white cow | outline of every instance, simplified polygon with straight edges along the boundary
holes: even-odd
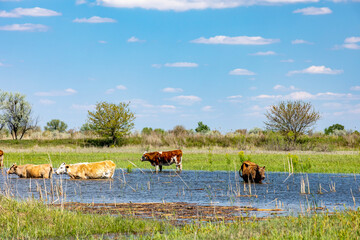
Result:
[[[116,166],[114,162],[110,160],[106,160],[106,161],[90,163],[86,163],[68,164],[62,163],[56,171],[55,170],[56,174],[64,174],[64,173],[68,174],[71,179],[105,179],[112,178],[114,173],[115,169]]]

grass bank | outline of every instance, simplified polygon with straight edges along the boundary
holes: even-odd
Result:
[[[183,226],[173,226],[165,222],[126,218],[108,215],[94,215],[51,208],[41,203],[29,200],[21,202],[9,199],[0,195],[0,239],[62,239],[66,238],[81,239],[101,239],[109,236],[118,239],[126,238],[147,239],[315,239],[356,239],[360,237],[360,209],[355,211],[337,212],[333,214],[315,214],[310,216],[288,217],[273,218],[261,221],[244,219],[231,223],[208,223],[204,224],[194,223]]]
[[[78,212],[63,211],[59,209],[50,208],[42,203],[30,200],[26,201],[18,202],[0,195],[0,239],[62,239],[71,237],[75,239],[79,238],[83,239],[100,238],[104,235],[110,234],[123,235],[127,236],[133,234],[141,235],[142,234],[154,234],[165,230],[165,224],[158,221],[133,219],[121,217],[116,217],[108,215],[95,215],[85,214]]]
[[[242,152],[234,153],[213,153],[211,151],[196,153],[198,152],[184,150],[183,161],[183,170],[202,170],[215,171],[219,170],[234,171],[240,168],[242,161],[249,160],[261,165],[266,166],[266,171],[281,172],[288,172],[289,168],[295,172],[322,173],[360,173],[360,153],[344,154],[300,153],[293,154],[285,153],[246,153]],[[56,169],[62,162],[70,163],[93,162],[107,160],[109,159],[114,161],[118,168],[136,168],[128,161],[130,161],[140,168],[145,169],[153,169],[149,162],[140,162],[142,153],[126,152],[103,151],[97,150],[98,151],[62,152],[60,148],[56,150],[48,151],[14,151],[6,153],[4,162],[6,167],[10,167],[12,163],[23,164],[31,163],[35,164],[52,163]],[[168,167],[164,167],[165,170],[170,169],[175,169],[175,165]]]

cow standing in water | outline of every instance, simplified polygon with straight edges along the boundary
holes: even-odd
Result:
[[[114,162],[110,160],[105,160],[107,161],[88,163],[84,163],[70,164],[62,163],[59,167],[55,172],[57,174],[66,174],[72,179],[108,179],[113,177],[116,166]]]
[[[239,174],[243,179],[246,183],[250,181],[250,182],[261,183],[265,178],[265,165],[264,167],[260,167],[256,164],[252,162],[248,161],[245,161],[242,165],[240,171],[239,169]]]
[[[46,164],[36,165],[32,164],[18,165],[14,163],[7,172],[7,174],[15,174],[19,176],[21,178],[52,178],[53,168],[51,164]]]
[[[4,161],[3,163],[4,159],[4,153],[1,149],[0,152],[0,167],[1,169],[4,165]]]
[[[160,173],[162,170],[162,166],[169,166],[175,163],[177,171],[180,172],[182,171],[182,151],[180,150],[172,150],[174,151],[158,152],[151,152],[149,153],[145,152],[142,157],[140,161],[148,161],[152,164],[151,165],[156,167],[156,172],[157,174],[160,169]]]

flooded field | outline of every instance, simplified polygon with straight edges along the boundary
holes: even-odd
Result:
[[[65,204],[68,208],[75,207],[80,208],[85,211],[92,211],[85,206],[93,206],[95,210],[105,206],[109,210],[123,206],[125,210],[132,206],[132,210],[140,207],[144,213],[144,206],[150,211],[143,215],[149,217],[155,208],[165,208],[174,209],[175,205],[171,206],[169,204],[177,203],[176,208],[190,208],[198,205],[198,210],[210,206],[215,206],[225,211],[248,212],[259,217],[267,216],[274,213],[284,215],[320,210],[333,211],[356,206],[360,200],[360,175],[348,174],[299,174],[277,173],[267,173],[264,184],[244,184],[237,172],[215,171],[183,171],[180,175],[170,169],[157,174],[148,170],[144,171],[136,170],[128,174],[123,169],[117,169],[113,180],[70,180],[66,175],[58,176],[54,174],[52,180],[36,179],[21,179],[14,175],[7,176],[3,170],[0,176],[0,184],[1,192],[17,198],[41,198],[49,203],[58,204]],[[149,205],[143,203],[163,203],[159,204]]]

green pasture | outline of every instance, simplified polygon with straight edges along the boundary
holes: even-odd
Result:
[[[237,170],[240,168],[242,161],[249,160],[266,167],[266,171],[277,172],[285,172],[292,171],[297,172],[320,173],[360,173],[360,154],[299,154],[295,155],[291,154],[269,154],[271,153],[245,154],[241,153],[235,154],[189,153],[184,152],[183,159],[183,170],[199,170],[216,171],[220,170],[231,171]],[[23,164],[31,163],[34,164],[52,163],[56,169],[62,162],[68,163],[93,162],[107,160],[111,160],[115,162],[118,168],[136,168],[133,164],[142,169],[154,169],[149,162],[141,162],[142,153],[91,152],[87,153],[77,152],[60,152],[52,151],[48,153],[44,152],[23,152],[19,151],[6,153],[4,161],[6,167],[10,167],[12,163]],[[164,167],[163,170],[176,169],[175,165]]]

